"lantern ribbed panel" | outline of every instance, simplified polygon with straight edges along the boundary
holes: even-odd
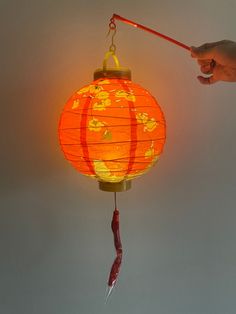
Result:
[[[163,149],[165,141],[165,122],[163,114],[158,104],[148,91],[128,80],[120,79],[98,79],[73,94],[66,104],[62,113],[59,126],[59,138],[62,149],[66,157],[78,171],[85,175],[96,178],[100,181],[113,182],[118,182],[132,179],[148,171],[156,162]]]

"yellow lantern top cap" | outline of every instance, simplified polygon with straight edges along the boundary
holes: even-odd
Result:
[[[100,68],[96,70],[95,69],[94,76],[94,80],[101,78],[117,78],[131,80],[131,73],[130,69],[123,67],[115,68],[115,67],[113,68]]]

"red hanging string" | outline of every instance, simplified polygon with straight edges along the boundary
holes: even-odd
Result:
[[[125,23],[153,34],[162,38],[185,49],[188,50],[190,50],[190,47],[181,42],[178,41],[172,38],[154,30],[147,27],[143,25],[137,23],[133,21],[127,19],[116,14],[113,14],[113,16],[110,21],[119,20]]]

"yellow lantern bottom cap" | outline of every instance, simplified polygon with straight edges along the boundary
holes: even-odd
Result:
[[[131,73],[130,69],[121,67],[119,68],[115,68],[101,69],[97,69],[94,73],[94,80],[96,80],[100,78],[117,78],[131,80]]]
[[[113,182],[115,183],[109,182],[99,181],[99,189],[103,191],[112,192],[121,192],[129,190],[131,187],[131,180],[126,181],[125,179],[124,181],[118,182]]]

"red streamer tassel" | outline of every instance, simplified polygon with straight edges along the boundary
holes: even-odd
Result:
[[[113,232],[114,240],[114,244],[116,251],[116,257],[111,268],[110,274],[108,282],[109,290],[108,295],[108,297],[115,285],[116,284],[120,269],[122,261],[122,245],[120,237],[119,224],[119,211],[116,207],[115,209],[113,215],[111,226]]]

